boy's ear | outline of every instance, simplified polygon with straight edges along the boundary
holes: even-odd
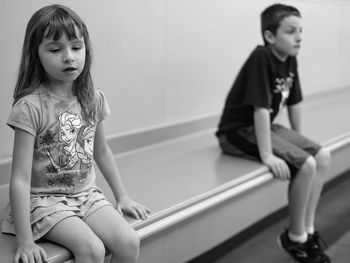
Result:
[[[265,33],[263,34],[265,39],[267,43],[272,44],[273,44],[275,40],[275,36],[274,35],[271,31],[267,30],[263,32]]]

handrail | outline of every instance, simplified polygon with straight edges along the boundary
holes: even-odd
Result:
[[[202,212],[212,207],[225,201],[235,197],[241,194],[265,183],[271,180],[273,177],[271,173],[267,173],[244,183],[220,193],[214,196],[187,208],[151,224],[137,231],[141,239],[143,239],[153,235],[182,221],[193,216]]]
[[[219,194],[228,190],[229,189],[233,188],[250,181],[255,178],[260,176],[268,172],[267,167],[262,167],[239,177],[226,183],[208,191],[185,201],[177,204],[168,208],[152,214],[150,216],[147,220],[144,221],[140,220],[132,222],[132,226],[137,230],[145,227],[155,222],[159,221],[176,213],[203,201]]]

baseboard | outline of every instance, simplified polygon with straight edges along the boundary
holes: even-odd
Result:
[[[210,115],[193,119],[150,128],[143,130],[131,132],[127,133],[108,136],[108,142],[114,154],[120,154],[142,148],[161,143],[181,137],[199,132],[206,130],[213,129],[218,124],[219,118],[219,114]]]

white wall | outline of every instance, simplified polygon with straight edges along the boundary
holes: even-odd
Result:
[[[107,95],[113,115],[105,123],[107,135],[126,133],[204,116],[220,112],[227,92],[237,72],[247,56],[256,45],[262,43],[260,35],[259,14],[268,5],[277,1],[267,0],[105,0],[101,1],[87,0],[60,0],[52,2],[65,4],[75,10],[86,21],[94,47],[94,58],[93,74],[96,87],[103,89]],[[304,23],[303,46],[299,56],[299,63],[301,78],[305,95],[350,85],[350,1],[343,0],[295,0],[279,2],[292,4],[299,8],[302,13]],[[0,160],[11,154],[13,135],[11,130],[5,125],[10,109],[24,34],[26,24],[33,12],[51,2],[44,0],[0,0],[0,80],[2,91],[0,98],[0,131],[1,137]]]

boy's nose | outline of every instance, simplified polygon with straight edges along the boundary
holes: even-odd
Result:
[[[296,36],[296,40],[298,43],[301,42],[302,38],[301,37],[301,33],[298,33]]]

